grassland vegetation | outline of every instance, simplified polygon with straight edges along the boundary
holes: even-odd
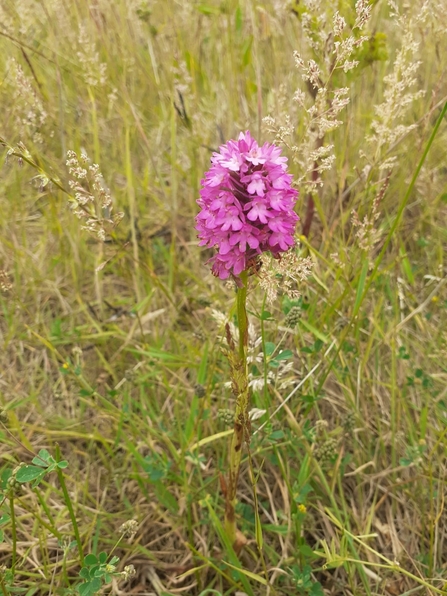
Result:
[[[111,0],[1,0],[0,5],[0,208],[0,594],[217,596],[446,594],[447,304],[445,249],[447,241],[447,17],[443,0],[397,1],[253,0]],[[234,281],[214,278],[207,263],[214,250],[199,248],[194,221],[202,178],[219,146],[247,130],[259,141],[280,144],[300,194],[295,209],[299,218],[296,250],[279,260],[266,256],[249,278],[247,354],[251,428],[250,451],[243,449],[235,514],[243,546],[236,554],[224,526],[225,484],[235,408],[224,327],[237,337]]]

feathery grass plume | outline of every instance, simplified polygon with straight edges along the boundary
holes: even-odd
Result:
[[[392,72],[384,77],[384,102],[374,106],[375,118],[371,124],[372,133],[367,138],[367,142],[374,147],[375,151],[373,155],[375,162],[380,162],[380,169],[388,169],[396,163],[396,156],[387,154],[393,145],[397,145],[402,138],[417,127],[416,123],[406,124],[405,120],[414,102],[423,97],[426,93],[425,89],[414,89],[418,81],[417,73],[422,63],[417,57],[420,43],[414,39],[414,28],[423,26],[428,21],[428,4],[426,0],[414,16],[401,13],[396,3],[392,0],[389,1],[392,13],[402,34],[401,46],[396,55]]]
[[[259,272],[260,286],[266,293],[267,302],[271,304],[276,300],[279,292],[285,294],[290,298],[295,300],[299,298],[301,294],[297,287],[310,276],[313,266],[313,262],[311,257],[300,257],[296,250],[289,250],[279,259],[275,259],[266,254],[262,255],[262,266]]]
[[[43,21],[46,15],[45,10],[40,3],[33,0],[17,0],[13,3],[4,2],[0,3],[0,20],[1,28],[9,34],[18,35],[25,37],[30,36],[30,32],[35,33],[35,29],[36,21]]]
[[[32,78],[26,76],[22,67],[15,58],[10,58],[7,65],[7,75],[6,82],[10,89],[14,99],[11,111],[8,117],[12,116],[15,120],[17,129],[22,139],[31,139],[34,143],[39,144],[43,143],[45,125],[47,121],[48,117],[47,111],[44,107],[41,96],[36,88],[36,85]]]
[[[358,0],[355,6],[355,18],[353,24],[349,27],[344,17],[337,11],[322,6],[320,0],[306,3],[300,13],[303,36],[315,57],[305,61],[298,51],[294,52],[295,65],[302,74],[308,93],[299,87],[292,98],[299,109],[299,117],[303,122],[304,134],[298,144],[294,144],[296,125],[288,113],[265,117],[264,122],[269,132],[275,134],[275,142],[287,145],[293,154],[293,160],[299,168],[300,174],[297,181],[302,191],[307,192],[307,211],[303,223],[303,233],[306,237],[309,233],[315,208],[313,195],[323,184],[322,173],[331,168],[335,160],[334,145],[326,141],[327,135],[342,125],[339,115],[350,102],[349,87],[341,86],[339,72],[347,73],[358,65],[358,60],[354,59],[357,51],[369,37],[360,34],[370,19],[371,5],[367,0]]]
[[[100,61],[99,53],[96,49],[96,45],[91,39],[88,33],[87,29],[84,25],[80,25],[79,28],[78,43],[79,49],[77,53],[78,60],[82,66],[83,72],[84,80],[87,85],[92,87],[99,86],[105,86],[107,82],[107,64]]]
[[[78,219],[85,220],[85,225],[81,227],[94,235],[103,242],[106,238],[120,222],[125,214],[121,212],[112,215],[113,207],[111,196],[106,187],[98,164],[91,164],[87,153],[81,152],[80,158],[74,151],[69,150],[67,154],[66,164],[69,169],[70,176],[69,185],[74,192],[74,198],[70,202],[70,207]]]
[[[375,247],[381,239],[381,232],[377,225],[380,214],[380,207],[390,182],[391,172],[389,172],[382,185],[373,202],[370,215],[365,215],[362,221],[355,209],[352,213],[351,220],[353,226],[356,230],[355,235],[360,249],[364,251],[369,262],[370,269],[373,265],[373,253]]]

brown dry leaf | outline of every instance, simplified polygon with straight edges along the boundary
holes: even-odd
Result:
[[[239,554],[244,547],[248,542],[248,540],[245,536],[240,530],[236,530],[236,539],[233,545],[233,549],[238,556]]]

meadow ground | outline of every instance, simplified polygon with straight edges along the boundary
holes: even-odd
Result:
[[[269,0],[146,1],[134,0],[1,0],[0,5],[0,136],[2,140],[0,186],[0,408],[0,594],[163,595],[354,595],[447,594],[446,461],[447,435],[446,344],[447,138],[447,19],[444,0],[389,1]],[[200,183],[214,150],[247,129],[259,140],[280,143],[300,192],[297,258],[313,265],[306,280],[273,274],[268,258],[249,282],[251,418],[250,464],[246,447],[238,489],[237,524],[246,544],[237,557],[223,528],[225,482],[234,403],[223,336],[225,320],[235,323],[235,285],[213,277],[206,262],[213,251],[198,247],[195,226]]]

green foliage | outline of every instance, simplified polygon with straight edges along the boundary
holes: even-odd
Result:
[[[309,494],[313,492],[312,486],[308,483],[307,483],[302,486],[299,485],[299,483],[294,483],[293,490],[294,500],[296,503],[305,505],[307,502],[307,498]]]
[[[320,583],[313,580],[312,577],[312,569],[309,565],[305,565],[302,569],[295,565],[290,570],[292,574],[293,581],[298,593],[310,596],[324,596],[324,592]]]
[[[92,596],[100,591],[103,585],[111,583],[113,577],[120,575],[116,571],[116,565],[119,561],[119,557],[115,556],[111,557],[109,562],[107,562],[108,556],[106,552],[102,552],[97,556],[90,554],[84,558],[84,565],[78,574],[84,581],[76,587],[81,596]]]
[[[22,464],[21,466],[17,471],[15,475],[16,480],[20,483],[32,482],[32,486],[33,488],[37,487],[46,475],[57,469],[64,469],[68,466],[68,462],[64,460],[57,463],[45,448],[39,451],[38,455],[31,460],[34,465]]]
[[[303,353],[314,354],[318,354],[322,349],[324,345],[323,341],[319,339],[318,339],[311,345],[302,347],[301,350]]]
[[[267,365],[273,368],[278,368],[281,361],[288,360],[293,357],[293,352],[290,350],[281,350],[277,351],[278,347],[272,342],[265,342],[265,354],[267,357]]]
[[[359,61],[359,65],[364,68],[378,61],[385,62],[389,57],[387,43],[387,34],[380,32],[374,32],[369,38],[367,42],[359,48],[355,54],[355,59]]]
[[[419,443],[421,444],[415,445],[411,445],[407,446],[406,451],[404,457],[400,458],[399,463],[402,466],[406,466],[415,465],[418,467],[420,467],[423,461],[423,455],[426,450],[426,446],[424,442]]]

